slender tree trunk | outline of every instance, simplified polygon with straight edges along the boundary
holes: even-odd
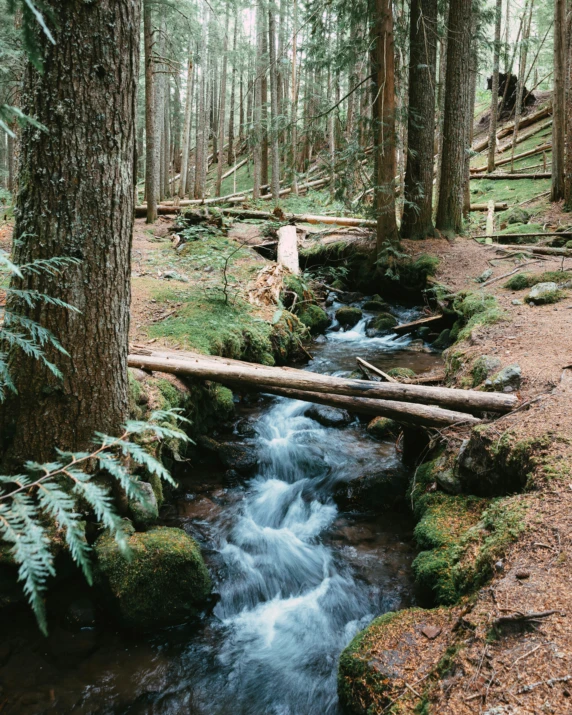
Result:
[[[552,153],[552,182],[550,199],[554,202],[561,200],[565,194],[564,178],[565,168],[565,88],[566,58],[565,53],[566,43],[565,39],[566,17],[566,0],[554,0],[554,79],[553,104]]]
[[[405,201],[401,227],[402,237],[423,238],[433,234],[432,207],[434,168],[436,61],[437,41],[435,29],[437,25],[437,0],[412,0],[411,6],[410,29],[409,104],[408,129],[408,147],[405,177]]]
[[[145,64],[145,106],[146,140],[145,192],[147,197],[147,223],[154,223],[157,218],[157,205],[156,166],[155,97],[153,55],[153,32],[150,0],[145,0],[143,5],[144,11],[144,42]]]
[[[261,69],[262,73],[260,85],[261,99],[261,184],[266,187],[269,183],[268,161],[269,149],[268,126],[268,82],[267,78],[268,68],[268,40],[266,14],[263,7],[261,13],[260,21],[261,23],[261,52],[262,60]],[[266,189],[263,193],[268,193]]]
[[[234,123],[235,115],[235,94],[237,70],[236,54],[237,46],[238,17],[236,17],[235,21],[233,41],[233,58],[232,81],[230,103],[228,137],[228,165],[232,166],[234,162],[233,160],[235,153],[235,135]]]
[[[500,55],[501,45],[502,0],[496,0],[495,29],[495,36],[493,62],[492,91],[489,132],[488,167],[488,172],[493,172],[495,168],[496,138],[499,97],[498,99],[499,86]]]
[[[239,90],[239,134],[238,139],[239,145],[241,148],[244,140],[245,109],[244,107],[243,76],[243,71],[242,66],[240,71]],[[253,93],[249,93],[249,96]]]
[[[565,201],[564,208],[568,211],[572,211],[572,8],[569,8],[567,15],[566,42],[567,69],[566,104],[566,146],[565,169]]]
[[[280,161],[277,126],[278,124],[278,74],[276,64],[276,27],[275,25],[276,9],[274,5],[274,0],[269,0],[268,7],[269,51],[271,103],[271,124],[270,129],[272,164],[272,175],[271,188],[273,201],[277,205],[279,201],[280,181]]]
[[[253,135],[253,197],[256,201],[260,196],[260,189],[262,181],[262,147],[261,143],[262,133],[262,78],[264,63],[262,49],[262,36],[264,33],[264,25],[263,18],[264,10],[262,6],[262,2],[259,0],[257,7],[257,34],[256,39],[257,59],[255,67],[255,85]]]
[[[31,306],[13,297],[8,302],[6,314],[33,320],[59,338],[68,356],[46,345],[46,355],[62,372],[59,378],[40,362],[13,347],[8,360],[17,391],[0,406],[0,449],[5,467],[19,468],[25,460],[47,461],[55,457],[55,448],[84,451],[91,442],[95,431],[117,434],[128,415],[128,385],[127,366],[130,290],[130,256],[133,221],[133,162],[135,139],[136,87],[138,76],[140,5],[135,0],[100,0],[96,3],[60,3],[53,0],[42,5],[56,43],[50,44],[43,33],[38,33],[44,69],[41,75],[29,64],[23,84],[22,109],[49,129],[40,136],[34,127],[27,125],[22,129],[21,164],[25,177],[17,198],[17,217],[14,232],[14,257],[17,264],[60,257],[80,258],[80,263],[68,266],[62,274],[27,272],[11,284],[17,289],[35,291],[76,306],[78,313],[42,301]]]
[[[512,147],[511,150],[511,174],[514,170],[514,156],[520,120],[523,108],[523,99],[528,48],[534,0],[527,0],[524,11],[523,18],[523,32],[520,53],[519,71],[517,85],[517,97],[515,107],[515,116]]]
[[[447,59],[447,50],[449,11],[450,4],[446,3],[444,10],[443,21],[443,36],[440,42],[439,57],[439,76],[437,98],[437,114],[436,127],[437,135],[436,148],[437,162],[436,181],[434,195],[434,203],[437,207],[439,203],[442,168],[442,158],[444,114],[445,101]]]
[[[467,150],[467,115],[470,110],[470,76],[471,54],[472,0],[456,0],[450,4],[449,18],[447,58],[446,87],[443,132],[443,151],[440,192],[436,224],[439,230],[458,233],[462,232],[463,204],[463,194],[465,171],[465,154]]]
[[[163,160],[164,164],[163,169],[163,197],[170,197],[170,165],[171,153],[170,98],[170,80],[169,75],[165,74],[164,79],[164,142],[163,140],[164,147]]]
[[[394,52],[392,0],[370,0],[372,12],[371,62],[372,70],[372,116],[374,152],[374,206],[377,216],[377,252],[379,256],[386,243],[395,243],[398,239],[395,206],[396,144],[394,66]]]
[[[298,139],[297,133],[298,105],[297,66],[297,35],[298,13],[297,0],[293,0],[293,20],[292,43],[292,67],[291,90],[291,169],[292,193],[298,195],[297,169]]]
[[[463,186],[463,215],[465,219],[470,219],[470,167],[471,155],[469,150],[472,145],[474,126],[474,114],[476,99],[476,86],[478,70],[478,49],[476,41],[471,39],[471,48],[469,100],[469,111],[467,112],[466,143]],[[471,38],[478,38],[479,28],[479,14],[473,12],[471,34]]]
[[[189,42],[186,95],[183,129],[181,166],[179,189],[179,197],[184,198],[187,188],[187,179],[191,130],[192,103],[193,95],[193,69],[192,46]]]
[[[223,55],[221,72],[220,93],[220,101],[218,115],[218,155],[217,168],[216,191],[216,196],[221,196],[221,190],[224,159],[224,135],[226,120],[226,92],[228,59],[228,33],[225,32],[223,50]],[[225,28],[229,27],[229,19],[230,5],[227,4]]]
[[[13,137],[11,135],[7,135],[7,187],[9,192],[15,192],[15,173],[14,146],[15,142]]]

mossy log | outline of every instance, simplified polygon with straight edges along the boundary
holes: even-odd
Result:
[[[292,368],[271,367],[222,358],[216,359],[199,355],[183,358],[174,353],[153,354],[149,355],[130,354],[128,360],[129,366],[144,369],[191,376],[202,379],[211,379],[222,383],[231,382],[257,388],[261,385],[356,397],[364,397],[434,405],[471,413],[476,411],[507,412],[514,408],[518,401],[516,396],[508,394],[485,393],[448,388],[352,380],[313,373]]]

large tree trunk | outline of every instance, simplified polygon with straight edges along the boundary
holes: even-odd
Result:
[[[156,156],[155,107],[154,69],[153,64],[153,32],[150,0],[144,0],[144,37],[145,71],[145,110],[146,144],[145,191],[147,199],[147,223],[153,223],[157,218]]]
[[[499,97],[498,99],[501,40],[502,4],[502,0],[496,0],[495,29],[495,35],[493,61],[492,91],[489,132],[489,140],[488,163],[487,168],[489,173],[493,172],[495,168],[496,136],[497,126]]]
[[[261,74],[260,81],[261,105],[261,186],[268,186],[269,182],[268,161],[269,149],[268,126],[268,82],[267,78],[268,66],[268,42],[267,25],[265,7],[265,2],[261,8],[260,19],[261,45]],[[263,189],[263,193],[268,192]]]
[[[262,178],[262,75],[264,71],[263,44],[262,36],[264,35],[264,21],[263,23],[264,10],[260,1],[259,1],[256,8],[257,16],[256,25],[257,29],[256,38],[256,56],[254,90],[255,95],[253,113],[254,117],[253,126],[253,196],[254,200],[260,198]]]
[[[412,0],[410,24],[409,112],[408,121],[408,147],[405,180],[405,202],[401,228],[402,237],[423,238],[434,233],[432,209],[434,167],[435,113],[435,91],[437,39],[435,30],[437,23],[437,0]]]
[[[567,69],[566,88],[566,146],[565,169],[565,202],[564,206],[567,211],[572,211],[572,8],[569,8],[567,16],[566,43]]]
[[[395,118],[394,53],[392,0],[370,0],[372,14],[371,21],[372,35],[371,39],[372,91],[372,117],[374,144],[374,205],[377,221],[377,247],[378,255],[385,243],[395,243],[398,239],[398,234],[395,209],[396,141]]]
[[[5,467],[18,467],[25,460],[47,461],[55,456],[54,449],[85,450],[96,431],[116,434],[128,416],[127,362],[130,294],[130,253],[133,222],[133,161],[135,138],[136,84],[138,77],[140,6],[136,0],[100,0],[95,3],[59,3],[54,0],[43,4],[56,44],[51,44],[40,32],[44,70],[41,75],[29,64],[24,81],[22,109],[48,127],[45,134],[28,125],[23,128],[21,158],[23,180],[17,199],[14,258],[20,264],[57,257],[72,257],[82,261],[59,274],[25,272],[25,279],[13,279],[13,288],[37,291],[75,306],[77,313],[44,302],[31,309],[24,301],[10,298],[6,313],[33,320],[56,335],[70,355],[66,356],[47,346],[46,353],[63,374],[60,380],[41,363],[13,348],[8,360],[18,393],[10,396],[0,408],[1,449]]]
[[[237,63],[236,58],[237,40],[238,18],[237,16],[235,19],[233,43],[233,66],[231,80],[231,91],[229,116],[228,139],[228,157],[227,162],[230,167],[234,164],[235,145],[234,129],[235,109],[235,93],[236,87]]]
[[[552,182],[550,199],[554,202],[564,198],[565,145],[565,90],[566,58],[565,54],[566,0],[555,0],[554,9],[554,79],[553,102],[552,157]]]
[[[298,30],[297,25],[298,20],[297,7],[297,0],[293,0],[293,20],[292,43],[292,67],[291,90],[291,155],[292,193],[298,195],[297,170],[298,139],[297,134],[298,98],[297,73],[297,34]]]
[[[463,194],[465,175],[465,155],[468,148],[467,125],[467,116],[470,106],[470,87],[472,7],[472,0],[456,0],[450,4],[448,34],[445,106],[444,111],[442,159],[439,200],[436,223],[438,229],[459,234],[462,230],[463,208]]]

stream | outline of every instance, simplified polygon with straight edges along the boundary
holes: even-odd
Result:
[[[342,649],[373,617],[414,603],[411,563],[415,555],[410,516],[395,510],[344,512],[333,499],[338,489],[360,475],[391,469],[404,471],[394,441],[376,441],[365,430],[367,423],[356,419],[343,428],[323,426],[308,415],[310,404],[287,399],[264,397],[238,407],[240,418],[233,437],[257,451],[258,465],[253,477],[229,484],[224,471],[206,462],[182,480],[182,492],[175,506],[165,513],[166,524],[182,527],[201,542],[219,596],[212,612],[198,624],[171,628],[137,639],[118,632],[109,623],[71,635],[64,627],[54,626],[47,642],[39,638],[28,613],[2,624],[7,653],[0,644],[0,707],[1,713],[96,713],[232,715],[333,715],[339,713],[336,689],[337,660]],[[400,365],[422,373],[435,367],[441,358],[408,337],[366,338],[366,320],[344,333],[335,325],[310,348],[314,358],[306,369],[322,373],[346,375],[355,368],[358,355],[384,370]],[[402,323],[418,316],[415,310],[391,309]]]

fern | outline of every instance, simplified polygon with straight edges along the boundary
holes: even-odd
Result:
[[[48,464],[26,463],[26,474],[14,476],[0,476],[0,540],[11,545],[10,553],[18,568],[18,577],[43,633],[47,633],[47,624],[43,597],[49,577],[54,575],[54,557],[51,547],[54,530],[62,534],[71,557],[81,569],[88,583],[92,584],[91,551],[83,531],[80,504],[86,504],[104,528],[112,533],[123,552],[128,555],[127,541],[122,518],[116,513],[109,481],[116,481],[130,499],[145,504],[146,494],[130,473],[129,464],[139,466],[174,485],[170,475],[163,465],[133,439],[163,440],[174,437],[183,441],[190,440],[181,430],[161,424],[166,419],[177,422],[183,420],[177,410],[153,412],[148,422],[136,421],[129,422],[120,438],[97,433],[94,448],[91,452],[58,452],[59,460]],[[103,474],[107,475],[107,480],[95,479]]]

